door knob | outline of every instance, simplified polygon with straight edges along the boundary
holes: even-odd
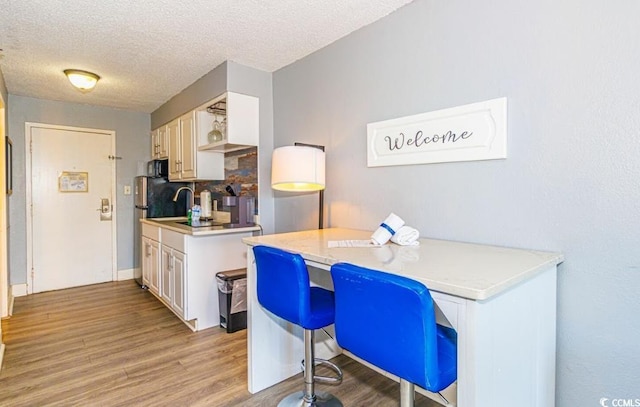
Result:
[[[100,209],[98,209],[100,212],[100,220],[103,221],[111,221],[112,219],[112,210],[111,205],[108,198],[102,198],[101,200],[101,204]]]

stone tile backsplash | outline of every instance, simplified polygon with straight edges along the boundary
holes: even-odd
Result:
[[[228,196],[229,194],[225,189],[227,185],[235,184],[240,186],[240,196],[250,196],[255,198],[255,210],[258,215],[258,198],[257,147],[251,147],[246,149],[225,153],[225,180],[219,181],[203,181],[194,183],[195,191],[196,203],[199,203],[199,193],[205,189],[211,192],[212,201],[217,200],[218,204],[218,210],[223,210],[221,201],[223,196]]]

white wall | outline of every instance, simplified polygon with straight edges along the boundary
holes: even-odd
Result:
[[[10,208],[10,283],[13,285],[27,283],[26,259],[25,160],[25,122],[33,122],[60,125],[111,130],[116,130],[116,155],[123,158],[116,161],[117,207],[117,247],[118,253],[117,266],[118,270],[126,270],[133,267],[133,221],[134,212],[133,195],[123,195],[123,185],[132,185],[138,170],[139,163],[144,163],[150,159],[150,114],[109,108],[16,96],[9,94],[9,134],[13,141],[14,173],[14,188]]]
[[[637,135],[640,124],[640,43],[639,38],[640,2],[498,0],[481,2],[466,0],[417,0],[387,17],[273,74],[275,147],[299,141],[327,145],[327,200],[329,225],[372,230],[392,210],[421,231],[422,236],[564,252],[567,260],[560,266],[558,288],[557,407],[598,405],[600,398],[640,398],[637,375],[640,360],[638,312],[640,280],[640,142]],[[508,160],[371,168],[366,167],[366,123],[501,97],[508,96]],[[276,195],[276,232],[315,227],[315,196]]]

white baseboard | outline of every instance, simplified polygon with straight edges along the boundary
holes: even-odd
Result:
[[[25,283],[21,284],[11,285],[11,292],[13,297],[27,296],[27,285],[28,284]]]
[[[25,296],[28,294],[27,289],[27,284],[26,283],[22,284],[11,285],[11,291],[12,297],[16,297]],[[134,273],[136,269],[123,269],[117,271],[117,281],[121,281],[126,280],[133,279],[135,274]]]
[[[136,269],[123,269],[117,271],[117,281],[129,280],[134,278],[135,273]]]

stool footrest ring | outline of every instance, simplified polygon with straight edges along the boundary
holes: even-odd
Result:
[[[341,369],[335,364],[327,360],[316,358],[315,357],[314,362],[314,366],[324,366],[335,372],[336,377],[319,376],[314,375],[314,380],[320,383],[339,384],[342,382],[343,377],[343,373]],[[304,359],[301,362],[301,368],[304,372]]]

